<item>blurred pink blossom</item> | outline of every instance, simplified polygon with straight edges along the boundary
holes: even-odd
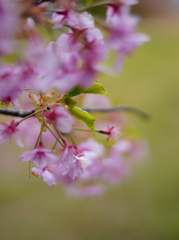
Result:
[[[0,123],[0,143],[2,143],[6,141],[11,138],[13,134],[15,135],[17,144],[21,147],[23,147],[24,146],[22,142],[21,141],[20,137],[18,133],[17,123],[13,120],[12,120],[9,126],[8,124],[7,124],[3,122]]]
[[[40,178],[42,177],[46,183],[50,186],[55,185],[57,184],[56,179],[52,171],[49,167],[45,166],[47,167],[42,168],[44,169],[33,167],[31,171],[33,175],[34,175]]]
[[[43,113],[46,118],[47,116],[48,121],[51,122],[51,121],[55,124],[59,131],[63,133],[67,133],[71,132],[72,128],[72,126],[74,122],[70,114],[63,105],[58,107],[54,107],[56,108],[49,110],[51,111],[45,112]]]
[[[50,149],[47,149],[40,147],[39,148],[29,151],[22,153],[20,157],[20,161],[32,161],[36,168],[40,168],[41,169],[45,168],[50,163],[57,164],[58,158],[53,154],[52,154]]]

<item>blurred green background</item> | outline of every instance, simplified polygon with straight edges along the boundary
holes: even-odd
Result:
[[[150,17],[143,19],[140,30],[151,36],[152,41],[139,48],[125,63],[123,73],[113,79],[106,76],[100,76],[100,80],[104,85],[108,92],[113,94],[116,103],[133,105],[150,113],[152,117],[151,121],[145,122],[131,115],[127,115],[134,126],[140,130],[149,142],[150,150],[150,156],[140,165],[136,164],[132,175],[118,187],[113,187],[102,197],[82,199],[75,199],[67,197],[60,186],[48,187],[43,181],[34,177],[28,178],[28,164],[19,162],[19,156],[22,150],[17,148],[15,144],[5,143],[0,145],[0,240],[9,240],[13,239],[24,240],[40,239],[47,240],[57,240],[61,239],[68,240],[89,240],[93,239],[104,240],[169,240],[179,239],[179,139],[179,38],[179,22],[177,17],[162,17],[154,18]],[[5,118],[1,116],[1,121]]]

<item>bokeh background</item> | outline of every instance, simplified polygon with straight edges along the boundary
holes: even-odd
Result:
[[[22,150],[17,148],[15,144],[5,143],[0,145],[0,240],[7,240],[15,239],[22,240],[30,240],[34,239],[53,240],[90,240],[94,239],[101,240],[175,240],[179,239],[179,15],[179,1],[155,0],[141,0],[139,5],[133,10],[143,17],[139,29],[151,36],[151,42],[144,45],[129,58],[125,61],[124,72],[113,79],[102,74],[99,79],[104,85],[108,92],[111,93],[116,104],[129,104],[149,112],[152,117],[150,121],[142,121],[134,116],[128,115],[133,125],[142,132],[148,141],[150,148],[150,156],[140,165],[136,164],[130,177],[123,182],[121,186],[113,187],[102,197],[81,199],[68,198],[64,193],[61,186],[48,187],[43,181],[34,177],[28,178],[28,164],[18,162]],[[1,122],[6,118],[0,116]]]

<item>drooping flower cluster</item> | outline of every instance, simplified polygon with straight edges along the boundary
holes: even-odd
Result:
[[[66,187],[67,191],[77,195],[94,195],[103,193],[106,183],[118,184],[127,176],[130,171],[132,160],[139,160],[143,155],[146,149],[145,142],[140,139],[136,139],[130,136],[124,138],[123,130],[128,125],[123,116],[116,113],[95,118],[90,112],[90,107],[100,107],[99,111],[106,111],[106,107],[110,108],[111,104],[103,86],[96,80],[99,73],[104,67],[104,63],[108,58],[111,51],[115,51],[117,57],[115,71],[121,71],[124,57],[132,53],[137,47],[145,42],[149,41],[149,37],[136,31],[138,18],[131,15],[130,10],[132,5],[136,4],[136,0],[119,0],[102,4],[106,4],[106,20],[100,21],[86,11],[89,7],[79,5],[78,1],[72,0],[65,1],[59,0],[49,1],[23,1],[19,2],[0,0],[0,20],[5,23],[0,25],[0,100],[3,106],[8,107],[10,103],[16,109],[22,108],[28,112],[21,110],[9,111],[9,115],[20,116],[21,120],[12,120],[10,124],[0,122],[0,143],[7,141],[14,134],[19,146],[23,147],[19,135],[21,134],[25,143],[32,150],[22,153],[20,161],[31,161],[34,165],[31,171],[33,175],[43,179],[49,185],[63,183]],[[46,28],[50,36],[41,31],[42,27]],[[94,25],[97,21],[100,29]],[[48,43],[49,36],[53,38]]]

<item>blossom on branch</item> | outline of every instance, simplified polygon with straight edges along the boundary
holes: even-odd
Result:
[[[38,168],[42,169],[46,167],[50,163],[57,164],[58,158],[53,154],[52,154],[50,149],[46,149],[41,147],[38,148],[31,151],[29,151],[22,153],[20,157],[20,161],[32,161],[36,168]]]
[[[19,161],[33,162],[34,166],[31,171],[33,175],[43,179],[50,186],[60,183],[66,187],[68,193],[77,196],[92,196],[102,194],[108,183],[113,184],[120,184],[130,171],[132,162],[140,160],[145,154],[146,148],[145,141],[126,134],[118,140],[119,135],[129,123],[118,115],[117,111],[132,111],[143,117],[147,115],[134,107],[126,106],[120,106],[112,107],[109,96],[102,84],[98,82],[97,76],[101,70],[113,74],[113,69],[107,71],[104,65],[112,49],[117,58],[116,65],[117,72],[121,70],[124,57],[128,56],[140,45],[149,40],[149,36],[137,32],[138,17],[131,15],[131,7],[138,2],[134,0],[118,0],[110,2],[100,2],[107,6],[106,22],[104,23],[86,11],[91,6],[80,6],[76,0],[57,0],[45,1],[41,0],[33,1],[29,0],[13,3],[9,0],[0,0],[0,19],[1,23],[0,30],[0,99],[1,105],[7,107],[11,104],[17,109],[21,106],[22,110],[1,109],[1,113],[18,117],[23,117],[16,123],[13,119],[10,124],[0,122],[0,144],[15,135],[18,146],[23,147],[18,132],[23,135],[25,141],[31,150],[22,153]],[[30,97],[35,103],[28,102]],[[105,113],[100,115],[93,112],[100,112]],[[107,141],[100,136],[107,136]],[[117,142],[109,141],[110,137]],[[93,7],[99,4],[91,3]],[[94,25],[98,23],[99,29]]]
[[[62,163],[65,168],[65,170],[63,173],[63,175],[65,175],[67,174],[73,179],[84,172],[88,164],[88,161],[84,154],[81,153],[72,146],[71,146],[67,144],[60,157],[59,162]]]
[[[19,131],[17,127],[17,124],[13,119],[10,124],[10,125],[7,124],[3,122],[0,123],[0,143],[2,143],[8,140],[9,139],[11,139],[12,135],[15,135],[17,144],[21,147],[23,147],[24,146],[22,142],[21,141],[18,131]]]
[[[55,185],[57,184],[56,179],[54,175],[52,170],[47,166],[42,169],[40,168],[33,167],[31,171],[33,175],[38,177],[40,178],[42,177],[46,183],[50,186]]]
[[[56,126],[60,132],[65,133],[70,133],[72,129],[72,126],[74,122],[70,114],[65,108],[64,106],[59,106],[52,109],[47,112],[44,112],[43,114],[47,119],[49,123],[53,122]]]
[[[123,59],[126,55],[130,55],[137,47],[150,40],[149,36],[139,33],[136,32],[136,28],[139,22],[139,18],[130,14],[130,5],[136,4],[136,1],[128,1],[122,0],[124,1],[118,1],[114,3],[107,4],[108,9],[106,14],[107,14],[106,22],[108,25],[106,28],[109,34],[108,41],[107,43],[109,47],[115,50],[117,54],[116,69],[116,70],[121,71],[123,63]]]

